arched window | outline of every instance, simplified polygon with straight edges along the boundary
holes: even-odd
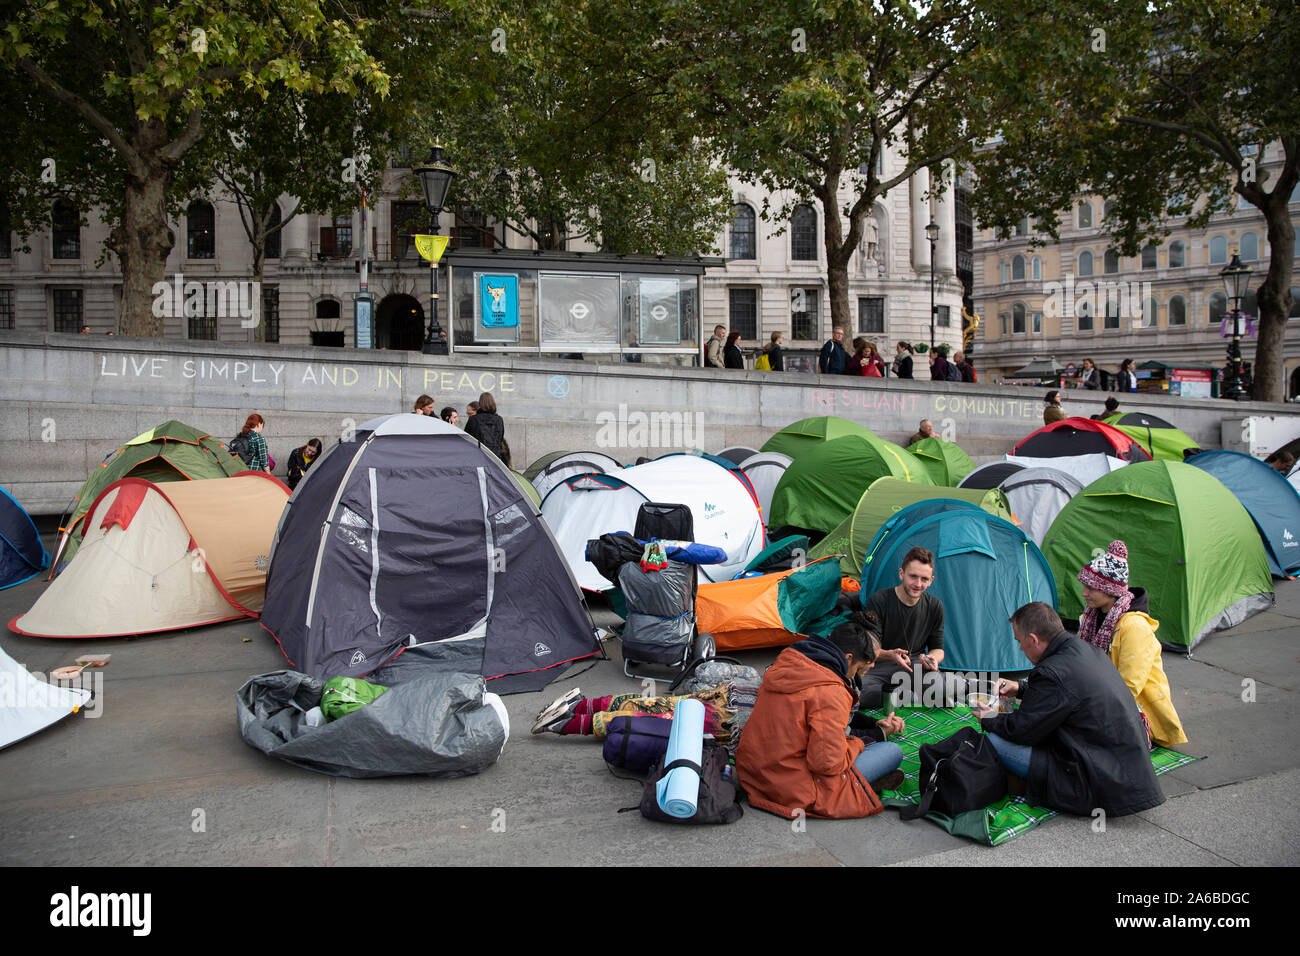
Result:
[[[204,200],[196,200],[189,205],[186,214],[187,236],[187,259],[212,259],[215,255],[215,216],[213,206]]]
[[[1227,313],[1227,302],[1226,293],[1221,291],[1216,291],[1209,296],[1208,303],[1208,323],[1212,326],[1220,323]]]
[[[1157,268],[1157,250],[1154,244],[1149,243],[1141,249],[1140,266],[1141,270],[1153,270]]]
[[[1254,289],[1248,289],[1241,303],[1240,307],[1243,315],[1258,318],[1259,310],[1256,292]]]
[[[1078,275],[1083,276],[1089,276],[1093,275],[1093,254],[1086,250],[1079,254],[1078,267]]]
[[[1149,296],[1143,301],[1142,310],[1142,328],[1157,328],[1159,307],[1155,298]]]
[[[1094,328],[1094,316],[1090,297],[1082,297],[1076,305],[1077,329],[1082,332],[1085,331],[1092,331]]]
[[[756,216],[753,207],[745,203],[738,203],[733,208],[734,217],[731,226],[730,249],[730,258],[742,260],[756,260]]]
[[[282,232],[280,228],[282,217],[279,205],[273,203],[269,210],[270,214],[267,226],[264,257],[268,259],[281,259],[281,238]]]
[[[1013,333],[1020,334],[1026,332],[1026,319],[1027,311],[1024,303],[1017,302],[1013,304],[1012,315],[1012,329]]]
[[[1117,274],[1119,270],[1119,254],[1114,250],[1107,250],[1104,255],[1104,274]]]
[[[1259,256],[1259,245],[1257,233],[1247,232],[1240,237],[1240,257],[1243,262],[1249,262],[1258,260]]]
[[[810,205],[800,204],[793,210],[791,220],[791,259],[798,261],[817,261],[817,214]]]
[[[1185,266],[1185,244],[1180,240],[1175,240],[1170,244],[1169,251],[1169,268],[1180,268]]]
[[[1168,324],[1170,327],[1186,325],[1186,301],[1182,296],[1176,295],[1170,298],[1168,309]]]
[[[1026,278],[1025,269],[1025,258],[1021,255],[1015,255],[1012,260],[1012,281],[1024,280]]]
[[[1083,229],[1093,227],[1093,212],[1092,205],[1090,201],[1079,202],[1077,210],[1077,227]]]
[[[1031,260],[1032,270],[1031,274],[1034,280],[1040,280],[1042,277],[1042,261],[1040,257],[1035,257]]]
[[[1214,236],[1210,242],[1210,264],[1227,264],[1227,239],[1223,236]]]
[[[80,243],[80,231],[79,212],[75,206],[63,200],[56,200],[52,207],[52,240],[53,258],[58,259],[81,259]]]

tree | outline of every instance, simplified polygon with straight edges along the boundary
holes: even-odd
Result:
[[[1264,213],[1270,250],[1269,268],[1256,293],[1260,311],[1253,391],[1256,400],[1281,401],[1284,396],[1283,353],[1295,253],[1295,231],[1287,203],[1300,178],[1300,94],[1294,52],[1300,44],[1300,9],[1290,0],[1211,0],[1196,4],[1125,0],[1108,6],[1091,30],[1075,38],[1074,52],[1038,90],[1057,106],[1055,117],[1028,140],[1009,136],[976,159],[975,211],[984,224],[1004,229],[1030,212],[1045,235],[1057,238],[1057,210],[1071,207],[1079,193],[1100,193],[1114,200],[1105,224],[1122,254],[1135,255],[1144,243],[1168,236],[1170,218],[1186,214],[1188,227],[1201,228],[1239,196]],[[1280,162],[1264,161],[1268,149],[1280,151]]]
[[[361,83],[382,92],[389,79],[362,43],[369,23],[351,13],[345,4],[307,0],[280,0],[275,5],[239,1],[218,6],[198,0],[62,0],[58,3],[21,2],[0,34],[0,61],[10,73],[5,85],[18,85],[63,108],[82,137],[107,144],[82,187],[113,224],[109,246],[119,258],[124,278],[120,330],[125,334],[158,336],[162,322],[152,314],[152,287],[163,278],[166,259],[175,241],[166,219],[202,179],[195,149],[237,90],[251,90],[266,96],[280,86],[300,92],[353,94]],[[29,216],[15,226],[26,233],[38,225]],[[43,132],[33,138],[53,141]]]

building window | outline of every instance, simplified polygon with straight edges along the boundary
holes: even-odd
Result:
[[[1169,268],[1180,268],[1185,266],[1185,248],[1184,243],[1180,240],[1176,240],[1170,243],[1169,252]]]
[[[1012,311],[1012,332],[1015,334],[1023,334],[1026,330],[1026,306],[1022,303],[1014,303]]]
[[[268,343],[276,343],[280,342],[279,309],[279,289],[275,286],[263,287],[262,306],[262,320],[264,324],[264,341]]]
[[[1157,328],[1159,308],[1158,304],[1154,297],[1147,297],[1142,303],[1141,328],[1149,329]]]
[[[1077,309],[1077,327],[1079,331],[1084,332],[1084,331],[1091,332],[1094,328],[1094,321],[1090,303],[1086,298],[1079,302]]]
[[[336,320],[340,318],[340,304],[337,300],[331,299],[322,299],[317,302],[315,306],[315,317],[318,319],[334,319]]]
[[[1104,274],[1117,274],[1119,271],[1119,254],[1113,250],[1107,250],[1104,255]]]
[[[860,333],[875,334],[883,334],[885,330],[884,321],[884,297],[859,297],[859,324],[858,329]]]
[[[793,209],[791,224],[792,240],[791,259],[798,261],[817,261],[817,215],[810,205],[802,204]]]
[[[1025,268],[1025,261],[1024,257],[1020,255],[1015,255],[1012,260],[1012,281],[1018,281],[1026,279]]]
[[[729,292],[729,331],[739,331],[743,340],[757,340],[757,308],[758,290],[754,288],[731,288]]]
[[[12,257],[11,233],[11,223],[6,204],[0,199],[0,259],[8,259]]]
[[[1007,313],[999,313],[1000,333],[1002,336],[1006,336],[1008,332],[1010,318]]]
[[[1258,260],[1259,256],[1258,235],[1252,232],[1246,232],[1240,238],[1240,257],[1243,262],[1249,262]]]
[[[54,332],[78,334],[84,324],[83,313],[83,290],[78,288],[74,289],[53,289],[52,297],[54,324]]]
[[[187,317],[187,337],[192,340],[210,340],[215,341],[217,337],[217,320],[215,316],[200,315]]]
[[[350,214],[335,215],[332,220],[332,225],[320,227],[320,254],[327,258],[341,258],[349,256],[352,250],[352,218]]]
[[[215,241],[214,237],[215,217],[213,206],[206,201],[198,200],[190,204],[186,212],[187,250],[187,259],[213,259],[215,255]]]
[[[0,289],[0,329],[13,329],[15,325],[14,298],[14,289]]]
[[[270,218],[266,227],[267,231],[265,239],[264,254],[264,259],[280,259],[282,248],[281,241],[282,231],[280,227],[282,222],[282,214],[278,204],[273,204],[270,208]]]
[[[818,289],[793,289],[791,297],[792,307],[792,340],[814,341],[817,339],[820,326],[818,308]]]
[[[1034,257],[1031,261],[1032,268],[1031,272],[1033,280],[1041,280],[1042,276],[1042,260],[1038,257]]]
[[[1216,236],[1211,239],[1210,244],[1210,264],[1227,264],[1227,239],[1223,236]]]
[[[1168,324],[1170,327],[1186,325],[1186,300],[1181,296],[1174,296],[1169,300],[1168,313]]]
[[[1141,249],[1140,266],[1140,270],[1153,270],[1157,268],[1157,250],[1154,244],[1149,243]]]
[[[52,207],[52,239],[53,259],[81,259],[80,243],[80,230],[79,213],[75,206],[63,200],[56,200]]]
[[[1121,325],[1120,294],[1120,289],[1112,287],[1106,290],[1103,321],[1103,330],[1119,330]]]
[[[1030,314],[1032,332],[1036,334],[1041,334],[1043,330],[1042,321],[1042,313],[1039,311],[1035,311]]]
[[[1300,288],[1292,287],[1290,290],[1290,294],[1293,300],[1288,317],[1288,319],[1300,318]]]
[[[1016,224],[1014,228],[1014,236],[1019,237],[1023,237],[1029,235],[1030,227],[1028,216]]]
[[[1086,201],[1079,203],[1077,210],[1077,222],[1078,228],[1083,229],[1092,228],[1093,224],[1093,212],[1091,202]]]
[[[733,206],[734,216],[731,226],[730,255],[731,259],[748,260],[756,260],[756,215],[754,209],[747,204],[741,203]]]
[[[999,263],[1000,273],[1000,280],[1002,284],[1006,284],[1008,281],[1008,271],[1007,264],[1004,260]]]
[[[1109,221],[1115,204],[1113,200],[1106,200],[1103,205],[1103,219]]]
[[[1093,275],[1093,254],[1089,251],[1085,251],[1080,253],[1078,261],[1078,275],[1083,276],[1089,276]]]
[[[949,306],[936,306],[936,326],[941,327],[950,327],[951,323],[951,311]]]
[[[496,245],[494,233],[488,228],[486,214],[479,208],[467,205],[460,205],[456,207],[455,224],[453,231],[453,247],[462,249],[479,248],[492,248]]]
[[[419,257],[415,247],[414,236],[420,232],[420,226],[425,214],[423,204],[419,202],[392,202],[390,207],[391,213],[391,248],[390,256],[393,260]]]
[[[1227,300],[1226,293],[1221,291],[1216,291],[1209,296],[1208,303],[1208,324],[1212,326],[1221,322],[1227,313]]]

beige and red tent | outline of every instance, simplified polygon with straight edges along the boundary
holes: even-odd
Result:
[[[34,637],[91,638],[158,632],[258,616],[262,608],[272,539],[290,489],[267,473],[246,472],[233,477],[161,485],[139,478],[122,479],[105,488],[88,510],[78,551],[66,570],[47,588],[28,613],[9,622],[11,630]]]

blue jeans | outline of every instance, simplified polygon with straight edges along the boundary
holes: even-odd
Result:
[[[903,750],[898,744],[887,741],[869,744],[855,760],[855,766],[868,782],[876,780],[898,768],[903,758]]]
[[[995,749],[1004,768],[1023,778],[1027,779],[1033,750],[1030,746],[1013,743],[996,734],[990,733],[986,735]]]

